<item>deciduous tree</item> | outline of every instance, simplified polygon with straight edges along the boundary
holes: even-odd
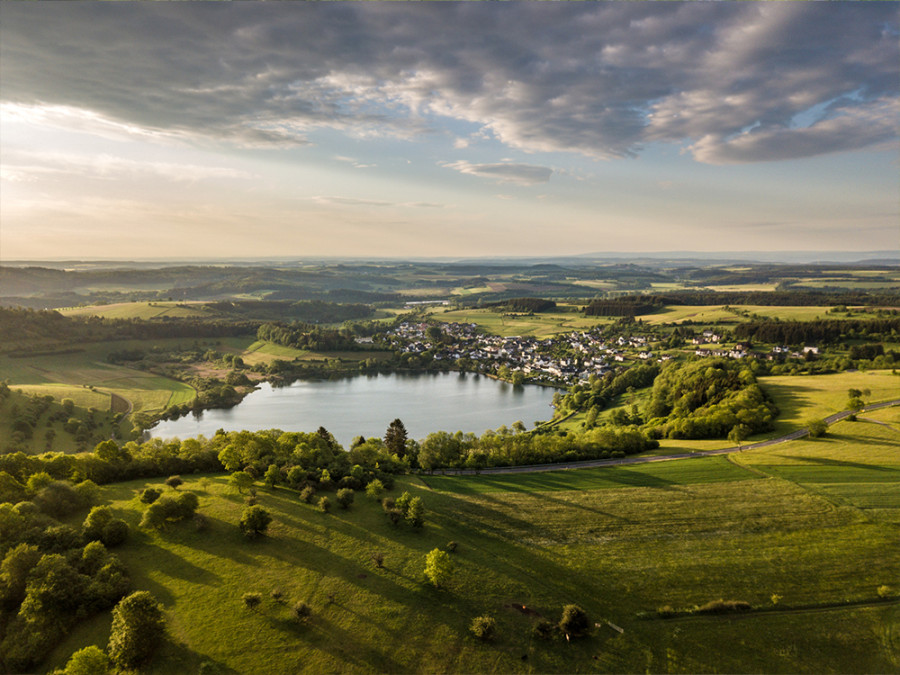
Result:
[[[165,631],[165,625],[161,607],[154,597],[148,591],[137,591],[120,601],[112,611],[113,619],[108,649],[110,660],[118,667],[124,669],[135,669],[149,659],[162,641]]]

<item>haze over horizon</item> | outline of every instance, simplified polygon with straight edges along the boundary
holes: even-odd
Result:
[[[899,215],[900,7],[893,3],[87,3],[0,3],[0,259],[336,257],[548,257],[600,251],[780,251],[897,252]]]

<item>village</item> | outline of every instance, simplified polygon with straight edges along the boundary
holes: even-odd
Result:
[[[733,359],[757,358],[771,361],[789,358],[807,358],[818,354],[818,347],[806,346],[800,351],[777,345],[766,353],[752,351],[750,342],[737,342],[731,347],[720,346],[724,335],[712,330],[706,330],[684,342],[695,348],[692,352],[683,348],[674,350],[669,336],[648,334],[640,335],[603,335],[600,330],[578,331],[544,339],[527,336],[500,336],[485,334],[473,323],[447,323],[403,322],[379,338],[387,348],[421,359],[453,363],[462,370],[494,373],[515,383],[530,382],[559,385],[570,385],[635,363],[668,361],[679,355],[693,354],[700,358],[717,357]]]

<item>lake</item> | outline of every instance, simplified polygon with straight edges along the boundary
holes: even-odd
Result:
[[[553,414],[552,401],[556,389],[531,385],[515,387],[507,383],[471,374],[454,373],[432,374],[395,374],[353,377],[322,381],[297,381],[287,386],[274,387],[265,382],[234,408],[209,410],[172,421],[162,421],[148,432],[151,437],[170,438],[186,438],[199,435],[212,436],[218,430],[260,430],[274,428],[290,431],[313,431],[323,425],[346,449],[355,436],[382,437],[391,421],[398,417],[403,421],[409,437],[420,440],[433,431],[461,431],[479,433],[521,420],[530,429],[536,420],[549,420]]]

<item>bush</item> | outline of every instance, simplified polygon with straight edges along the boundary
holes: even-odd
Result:
[[[102,533],[101,540],[107,547],[114,547],[123,544],[128,538],[130,531],[129,527],[124,520],[115,518],[111,520],[104,528]]]
[[[308,504],[311,504],[315,496],[316,492],[315,488],[308,486],[301,491],[299,496],[301,501]]]
[[[470,626],[470,632],[477,638],[484,641],[488,641],[492,640],[496,632],[496,622],[494,618],[490,616],[479,616],[474,619]]]
[[[571,604],[565,606],[558,626],[561,632],[568,637],[580,637],[586,635],[590,629],[590,621],[585,611],[577,605]]]
[[[173,475],[166,479],[165,484],[171,488],[176,489],[184,483],[183,479],[177,475]]]
[[[299,602],[293,607],[292,612],[295,619],[299,622],[304,622],[310,617],[312,612],[310,607],[304,602]]]
[[[880,585],[877,590],[878,597],[882,599],[887,599],[891,596],[892,592],[892,588],[886,585]]]
[[[262,599],[260,594],[255,592],[250,592],[242,594],[242,601],[245,607],[251,611],[255,611],[257,607],[261,604]]]
[[[193,492],[184,492],[177,495],[164,495],[148,506],[142,518],[140,526],[156,529],[163,527],[169,521],[179,521],[192,518],[199,503],[199,499]]]
[[[148,591],[138,591],[121,600],[112,611],[113,619],[108,648],[109,657],[113,664],[121,669],[135,669],[150,658],[162,640],[165,632],[165,626],[161,608],[153,596]]]
[[[329,512],[331,507],[331,502],[327,496],[322,496],[319,500],[317,505],[319,510],[325,513]]]
[[[554,635],[556,630],[556,626],[548,620],[542,619],[535,624],[532,629],[532,636],[538,639],[545,640],[551,639]]]
[[[156,488],[147,488],[142,491],[140,498],[140,502],[147,504],[152,504],[162,495],[162,491]]]
[[[366,487],[366,495],[370,498],[376,500],[380,499],[385,489],[382,481],[376,478]]]
[[[353,503],[355,495],[354,491],[349,488],[343,488],[338,490],[336,495],[337,501],[341,508],[346,509]]]
[[[281,603],[285,602],[284,593],[281,589],[275,589],[270,592],[271,598],[276,602]]]
[[[106,675],[109,670],[109,659],[101,649],[95,645],[92,645],[75,652],[69,659],[63,672],[63,675]]]
[[[446,546],[446,548],[449,553],[455,553],[458,547],[458,543],[455,541],[450,541]]]

